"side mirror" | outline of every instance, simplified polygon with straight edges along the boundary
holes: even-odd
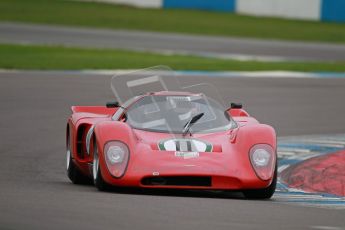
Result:
[[[242,109],[243,105],[242,107],[242,103],[231,103],[231,107],[229,108],[234,109]]]
[[[107,102],[106,105],[107,108],[115,108],[120,107],[120,106],[119,102],[115,102],[117,101],[113,102]]]

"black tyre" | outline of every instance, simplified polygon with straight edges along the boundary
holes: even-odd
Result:
[[[247,190],[243,191],[245,198],[250,199],[270,199],[273,195],[275,191],[277,182],[277,168],[276,166],[273,180],[270,186],[266,188],[262,189],[257,189]]]
[[[102,176],[101,169],[99,162],[99,158],[98,149],[96,141],[94,141],[94,150],[93,167],[93,178],[94,184],[99,191],[105,191],[109,189],[109,185],[105,182]]]
[[[86,176],[82,174],[75,164],[72,159],[70,140],[70,138],[68,135],[67,140],[66,157],[66,161],[67,175],[70,180],[75,184],[88,184],[90,183],[90,179]]]

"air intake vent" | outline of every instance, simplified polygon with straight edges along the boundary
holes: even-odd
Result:
[[[142,183],[143,185],[152,186],[194,186],[211,187],[212,183],[211,177],[204,177],[184,176],[169,176],[165,177],[149,177],[142,179]]]

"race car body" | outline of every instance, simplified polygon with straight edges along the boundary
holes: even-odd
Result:
[[[78,183],[89,178],[93,181],[98,189],[103,190],[109,186],[123,187],[186,189],[213,190],[231,190],[242,191],[247,198],[268,199],[274,194],[277,178],[276,134],[272,127],[258,122],[255,118],[251,117],[239,104],[233,104],[229,109],[225,109],[216,101],[201,93],[162,91],[142,94],[131,98],[122,104],[116,103],[110,103],[106,106],[72,106],[72,114],[68,119],[66,136],[67,150],[67,173],[72,182]]]

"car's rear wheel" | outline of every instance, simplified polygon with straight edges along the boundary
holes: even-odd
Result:
[[[273,180],[270,186],[266,188],[262,189],[257,189],[247,190],[243,191],[245,198],[250,199],[270,199],[273,195],[275,191],[277,182],[277,168],[276,166]]]
[[[67,175],[70,180],[75,184],[85,184],[90,183],[90,179],[81,173],[80,171],[75,164],[73,160],[72,155],[70,142],[70,138],[71,137],[67,136],[66,151],[66,163]]]
[[[93,164],[93,168],[92,168],[94,184],[98,190],[103,191],[107,190],[109,187],[109,186],[104,180],[102,176],[100,164],[99,154],[97,144],[95,140],[94,143],[94,151]]]

